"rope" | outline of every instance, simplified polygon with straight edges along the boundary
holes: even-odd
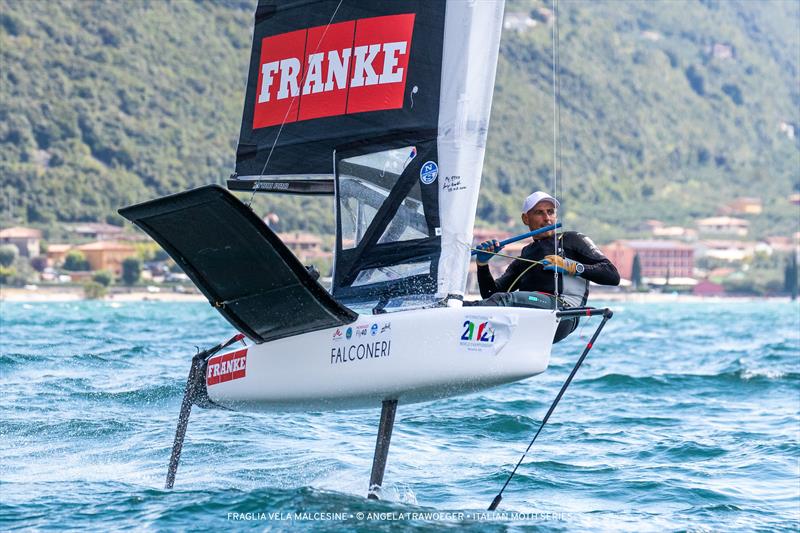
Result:
[[[271,147],[262,170],[259,175],[264,175],[280,136],[284,127],[289,114],[293,107],[296,100],[302,91],[305,84],[308,69],[305,69],[297,94],[292,96],[290,104],[287,109]],[[339,1],[326,26],[312,54],[318,52],[328,30],[338,11],[342,4],[343,0]],[[254,198],[257,190],[255,187],[247,204],[249,208]]]
[[[529,266],[521,273],[515,279],[510,285],[506,292],[511,292],[517,283],[529,270],[535,266],[537,265],[533,264]]]
[[[521,257],[516,257],[496,252],[475,248],[465,243],[461,243],[466,245],[470,250],[507,258],[524,262],[531,263],[524,271],[517,276],[506,291],[507,292],[511,292],[517,283],[530,269],[537,265],[545,265],[543,261],[534,260]],[[558,298],[557,294],[555,298]]]
[[[539,264],[545,264],[542,262],[537,260],[533,260],[521,257],[517,257],[504,254],[497,252],[493,252],[476,248],[474,248],[469,245],[467,245],[470,251],[474,251],[482,253],[486,253],[497,256],[508,258],[513,260],[517,260],[530,263]]]
[[[560,122],[560,79],[558,74],[560,69],[559,40],[559,35],[558,24],[559,20],[558,7],[558,0],[553,0],[554,22],[552,34],[552,69],[553,91],[553,192],[556,198],[563,198],[563,191],[559,192],[559,184],[558,175],[561,169]],[[554,269],[554,279],[555,297],[554,301],[558,301],[559,293],[558,272]],[[556,254],[559,254],[558,239],[558,235],[554,233],[554,249]],[[560,255],[563,257],[563,248]]]
[[[588,320],[584,321],[580,321],[580,328],[577,333],[579,339],[587,339],[584,335],[584,330],[586,326],[590,323],[594,315],[588,316]]]

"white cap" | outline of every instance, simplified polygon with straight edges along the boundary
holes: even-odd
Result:
[[[561,204],[555,198],[546,193],[542,191],[536,191],[527,197],[524,202],[522,208],[522,212],[526,213],[534,207],[540,202],[544,200],[552,202],[557,209]]]

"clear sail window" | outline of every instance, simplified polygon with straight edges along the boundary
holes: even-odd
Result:
[[[431,261],[425,261],[421,262],[411,263],[361,270],[351,286],[359,286],[388,281],[392,281],[417,275],[425,275],[430,273]]]
[[[417,181],[408,195],[398,209],[395,215],[378,241],[379,243],[396,242],[423,238],[428,236],[428,229],[424,214],[419,182]]]
[[[416,148],[411,146],[388,150],[342,159],[339,164],[339,203],[341,222],[342,249],[354,249],[362,240],[367,229],[405,168],[416,156]],[[428,229],[424,214],[419,183],[415,183],[378,240],[379,244],[417,239],[428,237]]]
[[[372,221],[382,201],[368,202],[364,200],[365,195],[362,190],[358,196],[343,197],[340,201],[341,221],[342,249],[348,249],[355,248],[361,241],[366,230]],[[357,191],[364,188],[363,182],[357,178],[343,176],[340,180],[341,191]],[[383,198],[384,200],[388,192],[384,192]]]

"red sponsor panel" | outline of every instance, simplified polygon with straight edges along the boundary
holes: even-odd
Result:
[[[405,89],[415,14],[403,14],[355,20],[267,37],[261,40],[261,51],[253,121],[254,129],[303,120],[363,112],[403,108]]]
[[[246,361],[247,349],[244,349],[211,358],[207,363],[206,378],[208,386],[241,378],[246,377]]]
[[[253,129],[296,121],[303,76],[303,68],[306,62],[306,29],[263,38],[261,44],[261,53],[253,123]]]
[[[352,47],[354,35],[355,20],[332,25],[328,27],[322,26],[309,29],[307,33],[305,66],[304,68],[305,78],[303,86],[298,121],[328,116],[345,114],[352,59]]]
[[[380,110],[403,108],[405,88],[415,15],[414,13],[370,18],[358,20],[356,25],[347,109],[348,114]]]

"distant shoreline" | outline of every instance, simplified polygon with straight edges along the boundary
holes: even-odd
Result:
[[[704,296],[688,294],[664,293],[599,293],[590,295],[589,303],[600,301],[657,303],[666,302],[694,303],[711,302],[731,302],[780,301],[790,301],[790,297],[786,296],[747,296],[741,295],[719,296]]]
[[[82,287],[39,287],[33,290],[15,287],[8,287],[0,286],[0,301],[15,302],[66,302],[87,300]],[[172,302],[203,302],[207,301],[204,295],[197,293],[181,293],[169,291],[151,292],[139,287],[130,290],[130,292],[113,291],[96,301],[123,302],[155,301]]]
[[[591,295],[589,304],[601,301],[617,302],[658,303],[679,302],[683,303],[724,302],[782,301],[790,301],[789,297],[783,296],[758,297],[754,296],[699,296],[688,294],[658,293],[609,293],[599,292]],[[66,302],[87,300],[82,287],[40,287],[33,289],[0,286],[0,302]],[[171,302],[207,302],[205,296],[199,293],[181,293],[165,290],[153,292],[137,287],[127,291],[115,290],[97,301],[116,302],[141,302],[148,301]],[[479,295],[468,295],[467,300],[477,300]]]

